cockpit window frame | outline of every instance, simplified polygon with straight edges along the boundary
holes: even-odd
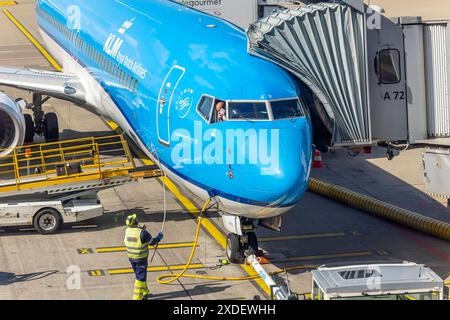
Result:
[[[269,102],[270,107],[270,111],[272,118],[271,120],[274,121],[284,120],[288,119],[307,118],[309,115],[309,113],[306,107],[302,98],[297,96],[296,96],[289,98],[271,99]],[[273,116],[272,102],[280,102],[285,101],[289,101],[292,100],[297,100],[302,110],[303,114],[303,116],[296,117],[290,118],[279,119],[275,119],[274,114]]]
[[[255,122],[264,122],[273,121],[273,117],[271,107],[270,109],[270,104],[269,100],[227,100],[226,103],[226,109],[227,121],[238,122],[246,122],[250,121]],[[268,113],[268,119],[252,119],[254,118],[246,119],[230,119],[229,116],[230,113],[229,108],[229,104],[231,103],[264,103],[266,107],[266,109]]]
[[[200,98],[196,108],[196,111],[207,124],[210,125],[212,122],[212,116],[215,109],[214,107],[216,103],[217,99],[216,97],[208,94],[203,94]],[[212,106],[211,109],[209,116],[209,121],[205,118],[203,114],[199,111],[200,106],[202,101],[204,97],[212,98],[213,100]]]
[[[205,122],[209,125],[213,124],[213,115],[215,111],[215,106],[218,101],[222,101],[226,103],[226,108],[227,122],[244,122],[248,121],[257,122],[263,122],[283,120],[290,119],[305,118],[309,116],[309,113],[301,97],[295,96],[288,98],[284,98],[265,100],[221,100],[214,96],[207,94],[202,94],[196,107],[196,111]],[[229,116],[230,113],[229,108],[229,103],[264,103],[268,114],[269,119],[230,119]],[[303,115],[293,118],[279,119],[275,119],[274,116],[272,106],[272,102],[289,101],[292,100],[297,100],[301,108]],[[206,97],[213,99],[211,110],[209,116],[209,122],[199,110],[202,100]]]

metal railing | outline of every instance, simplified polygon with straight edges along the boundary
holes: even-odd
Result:
[[[0,157],[0,184],[9,182],[18,186],[24,183],[43,180],[73,178],[80,176],[96,174],[100,175],[104,173],[109,172],[134,169],[135,165],[127,143],[122,134],[113,136],[84,138],[51,143],[37,144],[1,150],[0,151],[9,151],[9,155]]]

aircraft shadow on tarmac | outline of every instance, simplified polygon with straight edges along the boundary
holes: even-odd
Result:
[[[283,225],[281,233],[259,228],[257,232],[259,238],[312,235],[312,238],[293,239],[285,241],[260,241],[260,247],[269,254],[269,258],[272,264],[282,269],[294,265],[349,265],[354,264],[411,261],[429,266],[445,280],[450,274],[450,243],[412,230],[360,211],[312,193],[307,192],[299,204],[283,216]],[[324,155],[325,169],[313,169],[312,176],[387,202],[405,209],[443,221],[450,222],[450,211],[444,205],[422,191],[384,170],[382,166],[395,165],[398,172],[401,168],[402,158],[395,158],[398,164],[380,161],[385,157],[385,149],[375,148],[371,155],[361,155],[354,158],[348,156],[347,151],[340,150],[333,154]],[[367,160],[376,159],[380,168]],[[293,274],[306,271],[301,270],[288,273]],[[420,157],[419,153],[408,156]]]
[[[32,281],[40,280],[58,273],[58,271],[49,271],[33,273],[21,275],[18,275],[13,273],[5,272],[1,272],[0,270],[0,286],[7,286],[16,283]]]

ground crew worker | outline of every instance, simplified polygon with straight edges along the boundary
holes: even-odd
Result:
[[[126,222],[127,227],[124,240],[130,262],[134,271],[136,280],[135,281],[133,300],[142,300],[146,299],[149,293],[147,285],[147,271],[148,265],[149,245],[154,246],[163,240],[163,234],[159,233],[156,238],[153,238],[147,230],[145,226],[140,226],[135,213],[127,217]]]

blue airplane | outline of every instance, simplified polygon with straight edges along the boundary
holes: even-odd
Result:
[[[291,75],[276,65],[247,53],[247,37],[243,30],[230,23],[169,0],[37,0],[36,7],[38,25],[47,49],[63,67],[63,73],[26,69],[0,69],[0,84],[34,92],[34,110],[42,111],[43,95],[70,101],[116,123],[151,159],[160,165],[168,177],[203,201],[214,198],[218,205],[228,232],[227,253],[231,262],[240,262],[244,251],[248,249],[257,250],[257,239],[254,231],[256,222],[272,227],[281,221],[280,216],[298,203],[307,188],[312,159],[312,134],[310,117],[302,97],[303,91]],[[58,124],[55,115],[35,112],[35,129],[50,140],[58,139]]]

